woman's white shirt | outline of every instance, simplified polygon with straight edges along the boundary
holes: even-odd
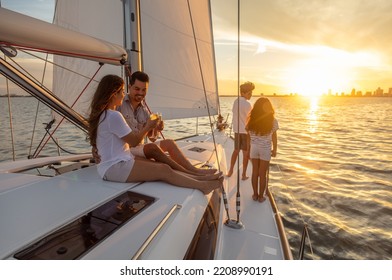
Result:
[[[101,161],[97,166],[99,175],[103,178],[107,170],[113,165],[119,162],[124,161],[134,160],[134,158],[130,151],[129,145],[123,140],[121,138],[129,134],[132,130],[128,125],[120,112],[111,110],[107,110],[101,114],[97,132],[97,146]]]

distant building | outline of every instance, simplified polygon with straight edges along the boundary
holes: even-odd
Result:
[[[378,87],[374,94],[376,96],[383,96],[383,89],[382,89],[379,87]]]

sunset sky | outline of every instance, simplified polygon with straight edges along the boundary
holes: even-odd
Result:
[[[330,89],[333,94],[342,92],[349,93],[352,88],[364,91],[373,91],[379,87],[387,91],[392,87],[392,8],[392,0],[376,0],[370,1],[350,0],[240,0],[240,28],[241,41],[240,64],[240,82],[251,81],[256,84],[255,93],[271,94],[275,93],[282,94],[296,93],[308,95],[327,93]],[[211,0],[212,5],[218,76],[220,94],[237,94],[238,36],[238,25],[237,0]],[[51,21],[53,10],[53,0],[1,0],[2,6],[33,16]]]

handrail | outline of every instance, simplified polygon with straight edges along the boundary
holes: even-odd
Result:
[[[267,194],[269,198],[271,206],[275,215],[274,215],[278,230],[282,247],[283,252],[285,260],[293,260],[293,258],[289,243],[286,235],[283,222],[280,215],[275,201],[272,193],[268,188],[267,193]]]
[[[140,257],[144,252],[153,240],[158,234],[165,224],[173,214],[176,210],[180,209],[182,206],[178,204],[175,204],[161,221],[148,237],[136,253],[132,258],[132,260],[136,260],[140,259]]]
[[[304,258],[304,255],[306,243],[306,239],[310,240],[309,241],[311,253],[313,254],[313,252],[312,248],[309,234],[308,229],[308,225],[306,224],[305,223],[303,229],[302,234],[301,241],[298,258],[301,260],[305,259]]]

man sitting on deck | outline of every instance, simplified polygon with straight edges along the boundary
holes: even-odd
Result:
[[[186,158],[173,139],[165,139],[157,141],[157,135],[165,128],[162,119],[155,132],[154,129],[148,133],[148,137],[151,143],[144,143],[144,141],[137,146],[130,149],[133,155],[150,159],[153,159],[162,162],[166,162],[167,157],[164,152],[167,152],[171,159],[188,171],[195,174],[213,174],[218,170],[214,169],[203,169],[197,168]],[[137,133],[144,127],[151,114],[143,102],[147,93],[149,81],[149,77],[145,72],[137,71],[131,75],[129,93],[124,98],[122,105],[116,109],[121,112],[127,123],[133,131]],[[93,155],[97,153],[93,149]],[[97,158],[96,154],[94,157]]]

